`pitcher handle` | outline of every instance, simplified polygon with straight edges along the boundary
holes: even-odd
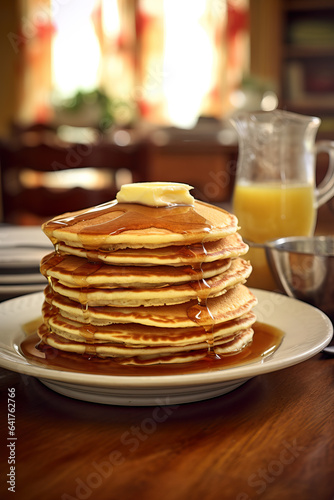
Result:
[[[327,141],[323,140],[321,141],[317,141],[315,145],[317,155],[321,152],[327,153],[329,157],[329,162],[326,174],[324,178],[321,182],[316,189],[316,204],[318,208],[334,197],[334,141]]]

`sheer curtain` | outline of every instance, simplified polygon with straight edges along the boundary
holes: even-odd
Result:
[[[24,123],[39,122],[48,122],[52,117],[52,110],[50,104],[50,98],[52,86],[52,67],[51,50],[54,33],[54,27],[50,5],[50,0],[19,0],[20,14],[20,26],[18,26],[18,32],[9,34],[9,40],[17,56],[18,64],[18,76],[19,84],[18,109],[16,121]]]
[[[101,90],[112,99],[128,103],[128,107],[120,108],[114,119],[121,124],[134,119],[154,124],[167,124],[190,128],[201,114],[221,118],[233,108],[229,96],[239,85],[243,75],[248,69],[248,0],[21,0],[20,66],[21,86],[18,119],[24,122],[46,122],[52,120],[54,104],[78,91]]]

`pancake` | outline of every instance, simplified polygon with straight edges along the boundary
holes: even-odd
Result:
[[[45,291],[45,301],[50,305],[58,308],[62,316],[84,324],[99,325],[108,325],[118,323],[134,323],[144,325],[171,328],[187,328],[197,326],[199,322],[203,327],[231,320],[247,314],[258,303],[252,292],[245,285],[237,285],[220,297],[206,299],[205,308],[209,310],[210,314],[202,316],[199,321],[196,312],[202,308],[197,299],[182,304],[157,307],[142,306],[136,307],[114,307],[102,306],[98,307],[88,306],[83,306],[79,303],[56,293],[48,286]]]
[[[130,307],[147,306],[158,306],[183,303],[195,299],[199,297],[203,299],[211,297],[216,297],[224,293],[230,288],[240,283],[245,283],[251,272],[251,265],[246,261],[240,258],[232,260],[230,267],[224,272],[207,279],[192,281],[188,283],[164,286],[160,287],[97,288],[91,287],[70,287],[62,283],[54,278],[50,278],[51,285],[54,291],[71,299],[90,306],[126,306]]]
[[[238,222],[236,217],[222,209],[196,200],[194,206],[150,207],[144,205],[121,203],[113,201],[88,209],[72,213],[68,213],[44,223],[42,228],[45,233],[56,246],[60,241],[71,247],[80,247],[88,249],[112,251],[121,248],[157,248],[172,245],[185,245],[202,242],[215,241],[236,232],[238,228]]]
[[[42,310],[44,322],[48,329],[59,336],[78,342],[97,343],[119,343],[129,346],[154,346],[167,347],[171,345],[176,346],[184,346],[206,342],[210,339],[215,342],[221,339],[233,336],[241,330],[250,328],[255,321],[255,315],[251,312],[235,319],[214,325],[209,332],[203,327],[199,326],[184,328],[175,328],[171,329],[166,326],[149,326],[132,323],[107,325],[100,327],[95,327],[91,325],[84,325],[80,322],[63,317],[59,312],[58,308],[54,307],[50,308],[46,302]]]
[[[87,259],[93,262],[102,262],[115,265],[134,265],[138,266],[167,265],[179,266],[182,265],[195,265],[201,263],[213,262],[217,260],[235,258],[246,254],[248,250],[248,246],[242,240],[241,236],[236,233],[216,241],[204,242],[186,246],[182,245],[177,245],[159,248],[141,248],[137,249],[129,248],[111,251],[93,250],[94,249],[87,250],[83,248],[69,246],[61,242],[57,244],[58,253],[68,255],[73,255]]]
[[[208,345],[206,341],[190,345],[176,346],[175,344],[164,347],[137,347],[113,343],[98,343],[90,344],[86,342],[78,342],[67,339],[49,331],[44,323],[38,330],[38,334],[42,341],[46,343],[52,347],[72,353],[78,353],[83,355],[98,356],[104,358],[111,357],[123,364],[133,364],[144,365],[162,363],[180,363],[198,360],[205,358],[208,353]],[[226,338],[217,339],[215,349],[220,355],[225,354],[238,353],[252,341],[254,330],[250,329],[240,331],[234,336]]]
[[[231,259],[225,259],[215,262],[203,263],[195,268],[191,266],[145,266],[145,268],[137,266],[114,266],[101,263],[92,263],[83,258],[70,255],[60,255],[54,252],[45,256],[41,262],[41,273],[46,277],[56,278],[59,283],[72,287],[123,288],[145,286],[156,287],[210,278],[229,269],[231,263]]]

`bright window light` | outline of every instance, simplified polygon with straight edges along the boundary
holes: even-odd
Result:
[[[207,0],[164,0],[165,38],[164,67],[164,79],[163,87],[170,119],[174,125],[185,128],[190,128],[194,126],[202,104],[202,98],[210,88],[213,63],[212,47],[208,35],[201,24],[201,19],[204,14]]]
[[[103,15],[102,19],[103,27],[104,34],[108,37],[116,37],[120,32],[120,21],[117,0],[102,0],[102,5]]]
[[[72,189],[76,187],[79,187],[90,190],[95,190],[104,189],[109,186],[113,186],[113,172],[108,169],[97,169],[88,167],[86,168],[81,168],[50,172],[38,172],[28,168],[21,171],[20,176],[20,181],[23,186],[28,189],[39,187],[42,187],[50,189]]]
[[[69,98],[79,90],[88,91],[98,88],[99,76],[100,49],[97,37],[95,33],[91,15],[96,0],[72,0],[65,4],[60,8],[54,8],[54,20],[56,31],[52,45],[52,73],[53,84],[56,95],[60,98]],[[52,0],[54,4],[58,0]]]

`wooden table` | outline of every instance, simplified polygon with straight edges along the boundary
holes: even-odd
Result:
[[[1,403],[1,485],[0,498],[22,500],[56,499],[141,500],[253,500],[259,498],[269,500],[332,500],[334,496],[333,466],[334,462],[334,358],[319,353],[311,359],[287,369],[256,377],[229,394],[202,402],[176,406],[156,407],[122,407],[101,405],[73,400],[53,392],[31,377],[0,369]],[[10,388],[15,388],[15,478],[16,494],[7,491],[5,475],[9,473],[8,458],[11,452],[7,426],[7,396]]]

